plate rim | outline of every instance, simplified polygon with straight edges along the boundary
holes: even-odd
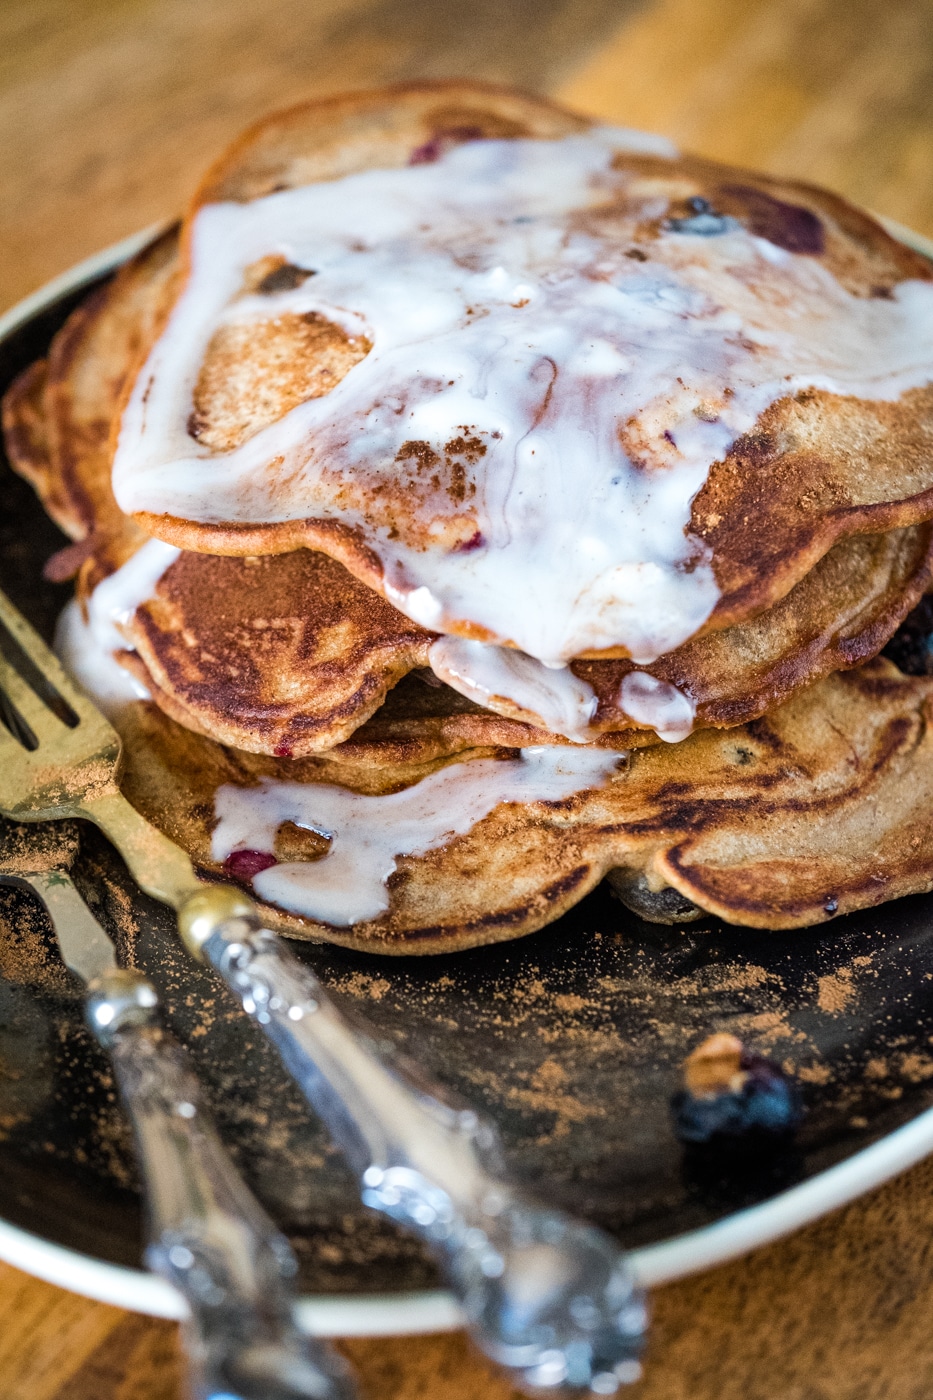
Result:
[[[656,1287],[719,1265],[778,1239],[847,1204],[919,1162],[933,1151],[933,1111],[931,1107],[869,1146],[802,1183],[714,1223],[628,1253],[635,1276],[646,1287]],[[55,1243],[0,1218],[0,1260],[42,1280],[102,1303],[166,1319],[180,1320],[187,1314],[183,1299],[165,1280],[141,1269],[114,1264]],[[454,1330],[464,1326],[464,1318],[452,1294],[440,1289],[383,1294],[311,1294],[300,1297],[297,1312],[301,1327],[311,1335],[333,1337],[406,1335]],[[36,289],[0,316],[0,343],[63,296],[79,290],[131,258],[174,221],[165,219],[100,250]],[[873,215],[893,237],[933,260],[933,241],[892,219],[877,214]]]

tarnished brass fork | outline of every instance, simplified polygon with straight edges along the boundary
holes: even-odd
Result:
[[[7,733],[0,727],[0,813],[15,820],[28,821],[86,818],[99,827],[119,850],[139,885],[148,893],[178,909],[203,886],[197,880],[189,856],[142,817],[120,792],[121,742],[117,732],[91,700],[71,681],[55,656],[4,594],[0,592],[0,654],[0,716]]]
[[[120,793],[121,742],[114,728],[72,681],[27,621],[0,591],[0,814],[21,822],[82,818],[92,821],[112,840],[143,890],[177,909],[180,934],[189,952],[213,966],[279,1051],[285,1066],[344,1151],[360,1182],[363,1201],[421,1236],[432,1250],[479,1346],[532,1393],[609,1395],[636,1378],[647,1316],[622,1252],[608,1234],[532,1199],[504,1174],[494,1130],[467,1107],[455,1106],[397,1060],[360,1021],[352,1025],[331,1002],[318,979],[268,930],[261,927],[253,902],[239,888],[199,882],[187,855],[143,818]],[[136,1015],[130,997],[122,1014]]]

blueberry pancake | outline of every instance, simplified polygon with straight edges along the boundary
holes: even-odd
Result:
[[[518,936],[554,919],[604,877],[642,915],[672,921],[706,912],[761,928],[802,927],[932,885],[930,680],[876,659],[929,588],[933,552],[933,269],[868,217],[827,192],[683,156],[660,138],[598,125],[537,99],[472,83],[411,85],[305,105],[261,121],[209,169],[184,218],[87,299],[3,403],[8,455],[73,541],[48,567],[78,584],[58,637],[65,663],[112,714],[127,743],[126,795],[209,874],[222,870],[253,888],[269,921],[289,934],[395,954],[444,951]]]

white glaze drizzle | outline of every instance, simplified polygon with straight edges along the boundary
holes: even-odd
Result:
[[[692,698],[673,685],[645,672],[633,671],[625,676],[621,684],[618,699],[620,709],[638,724],[653,729],[665,742],[680,742],[692,732],[696,709]]]
[[[584,742],[595,737],[589,726],[597,707],[597,698],[591,686],[576,676],[568,666],[546,666],[528,655],[511,648],[497,647],[458,637],[444,636],[433,644],[429,652],[429,665],[439,679],[484,707],[541,725],[552,733],[560,734],[577,742]]]
[[[343,927],[379,916],[390,905],[386,882],[400,855],[421,855],[466,832],[502,803],[564,800],[577,792],[603,786],[620,764],[621,754],[575,748],[533,747],[521,751],[521,759],[501,761],[481,759],[457,763],[432,774],[403,791],[385,796],[364,796],[336,786],[264,780],[259,787],[222,786],[216,793],[215,809],[218,820],[212,839],[212,855],[221,862],[238,850],[272,852],[277,828],[286,821],[329,838],[329,850],[319,861],[278,863],[253,877],[253,889],[262,898],[308,918]]]
[[[164,512],[205,522],[333,517],[359,528],[384,565],[386,595],[407,615],[438,631],[457,632],[472,624],[548,663],[620,644],[642,665],[681,644],[705,622],[718,597],[710,561],[686,535],[691,503],[709,468],[776,398],[810,387],[886,400],[933,378],[933,285],[902,281],[889,299],[854,297],[815,258],[786,252],[727,219],[717,237],[669,228],[650,244],[650,263],[628,259],[624,219],[604,238],[582,228],[580,213],[623,194],[632,177],[611,167],[614,152],[636,148],[631,133],[597,129],[559,141],[477,141],[454,149],[434,164],[363,173],[238,204],[207,205],[193,221],[192,276],[136,384],[123,420],[113,483],[123,509]],[[373,341],[373,349],[327,397],[305,402],[232,452],[212,454],[186,434],[194,384],[211,334],[225,321],[276,316],[286,311],[319,313]],[[397,450],[407,441],[424,440],[439,449],[466,424],[485,446],[469,508],[479,544],[469,552],[451,550],[450,541],[406,543],[340,497],[344,486],[398,480]],[[273,252],[316,273],[299,288],[268,297],[240,295],[244,268]],[[443,494],[416,514],[419,525],[441,533],[454,508]],[[630,225],[665,215],[665,202],[633,198]]]
[[[147,689],[116,660],[116,653],[130,650],[118,627],[127,622],[137,608],[152,597],[159,580],[181,551],[153,538],[148,541],[118,569],[98,584],[88,599],[86,619],[77,601],[69,603],[60,616],[56,631],[55,649],[69,673],[108,712],[130,701],[151,698]]]
[[[73,599],[65,607],[58,618],[54,640],[54,649],[66,671],[98,705],[105,714],[112,715],[130,702],[152,698],[143,684],[117,661],[114,650],[102,647],[92,631],[78,601]]]
[[[593,688],[566,665],[546,665],[512,648],[496,647],[458,637],[444,636],[431,646],[428,659],[432,670],[440,680],[488,709],[537,724],[576,743],[592,742],[602,732],[591,727],[599,703]],[[619,708],[637,725],[652,729],[666,742],[678,742],[692,733],[696,709],[692,697],[672,684],[636,670],[623,677],[617,698]]]

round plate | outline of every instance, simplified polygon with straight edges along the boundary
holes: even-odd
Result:
[[[933,896],[910,898],[809,931],[770,933],[732,928],[712,919],[677,929],[644,924],[618,904],[603,885],[552,926],[522,940],[454,955],[393,960],[319,945],[294,944],[341,1004],[365,1014],[386,1037],[498,1123],[511,1169],[523,1180],[624,1241],[644,1282],[653,1284],[710,1265],[782,1234],[878,1183],[933,1149]],[[88,826],[73,876],[124,952],[159,985],[170,1025],[188,1046],[234,1160],[300,1255],[306,1326],[330,1334],[422,1331],[457,1325],[458,1314],[419,1244],[361,1206],[348,1170],[265,1043],[209,971],[190,962],[176,938],[172,913],[139,893],[107,841]],[[0,1164],[5,1186],[0,1218],[0,1257],[44,1278],[97,1298],[165,1316],[180,1315],[181,1302],[167,1285],[142,1271],[139,1197],[130,1139],[105,1058],[83,1027],[80,989],[63,969],[42,910],[27,894],[0,891]],[[799,1076],[808,1110],[795,1145],[753,1158],[691,1159],[673,1136],[668,1106],[685,1056],[706,1034],[731,1031]],[[4,460],[0,525],[0,584],[47,638],[71,589],[43,581],[42,564],[65,540]],[[83,264],[0,319],[0,391],[38,355],[88,288],[147,240],[149,232]],[[931,245],[896,230],[927,254]]]

